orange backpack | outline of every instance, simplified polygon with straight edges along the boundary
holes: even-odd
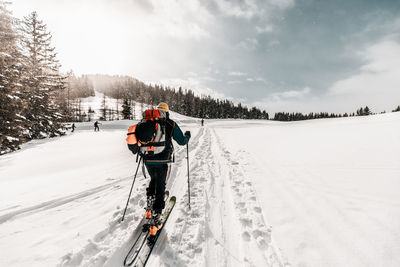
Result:
[[[126,139],[128,146],[135,154],[139,152],[144,155],[150,155],[150,156],[161,153],[165,150],[166,146],[166,140],[165,128],[166,124],[165,113],[157,109],[148,109],[143,113],[143,117],[142,121],[137,124],[130,126],[128,130],[128,135]],[[141,124],[139,123],[150,122],[148,121],[154,122],[156,130],[156,135],[153,140],[148,143],[144,144],[137,140],[135,133],[137,125]]]

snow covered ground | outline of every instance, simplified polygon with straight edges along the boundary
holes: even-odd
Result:
[[[400,266],[400,112],[374,116],[306,121],[291,123],[237,120],[206,120],[204,128],[199,125],[199,121],[176,114],[172,114],[182,129],[193,131],[190,145],[191,211],[187,207],[187,186],[186,147],[176,146],[176,159],[167,187],[178,201],[150,259],[149,266],[381,266]],[[123,259],[132,242],[132,234],[144,214],[144,191],[148,181],[140,171],[135,185],[125,221],[120,221],[136,167],[135,158],[125,145],[126,130],[132,121],[103,122],[100,132],[94,132],[92,123],[79,123],[75,132],[64,137],[35,141],[25,144],[22,150],[0,157],[0,266],[122,266]]]

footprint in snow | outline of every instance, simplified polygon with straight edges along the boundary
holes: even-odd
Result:
[[[243,227],[247,227],[252,228],[252,224],[253,224],[252,220],[249,218],[241,218],[240,221]]]
[[[262,212],[262,209],[259,207],[255,207],[253,208],[255,212],[260,213]]]
[[[248,242],[249,240],[250,242],[251,236],[247,231],[246,231],[242,233],[242,238],[243,240]]]
[[[244,208],[246,204],[247,203],[241,202],[240,202],[236,205],[240,208]]]

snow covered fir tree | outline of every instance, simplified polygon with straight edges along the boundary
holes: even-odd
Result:
[[[16,150],[23,141],[24,125],[25,121],[21,114],[22,106],[21,92],[22,88],[21,84],[22,56],[18,46],[18,38],[15,21],[6,7],[4,3],[0,2],[0,155],[7,152]]]
[[[55,101],[57,97],[64,89],[64,77],[60,75],[59,70],[60,65],[56,57],[55,48],[51,46],[51,34],[47,31],[46,26],[38,17],[37,12],[33,12],[24,18],[21,27],[23,35],[22,39],[23,49],[24,74],[21,81],[22,87],[22,92],[25,103],[23,111],[23,115],[26,119],[27,125],[27,137],[31,139],[43,138],[48,136],[52,137],[64,134],[63,127],[61,123],[63,115],[59,111],[59,105]]]
[[[51,46],[51,36],[45,25],[38,17],[37,13],[33,12],[27,16],[19,23],[11,15],[4,2],[0,2],[0,9],[1,50],[0,59],[1,68],[0,79],[0,103],[1,107],[0,116],[1,120],[0,125],[1,135],[0,139],[1,147],[0,154],[18,149],[20,144],[28,140],[55,136],[64,134],[62,122],[63,117],[56,99],[64,90],[64,78],[59,72],[59,64],[56,58],[55,48]]]

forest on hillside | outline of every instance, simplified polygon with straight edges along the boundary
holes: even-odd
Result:
[[[268,113],[255,107],[249,108],[240,104],[235,105],[232,101],[226,100],[215,99],[208,96],[196,96],[192,90],[179,87],[178,89],[160,85],[148,85],[132,77],[126,76],[119,76],[101,75],[97,75],[88,75],[97,91],[104,93],[107,96],[122,102],[124,109],[125,119],[129,119],[131,107],[136,102],[141,103],[145,103],[152,106],[156,106],[161,102],[168,102],[170,109],[183,115],[200,118],[211,118],[209,119],[222,118],[249,119],[269,119]]]

